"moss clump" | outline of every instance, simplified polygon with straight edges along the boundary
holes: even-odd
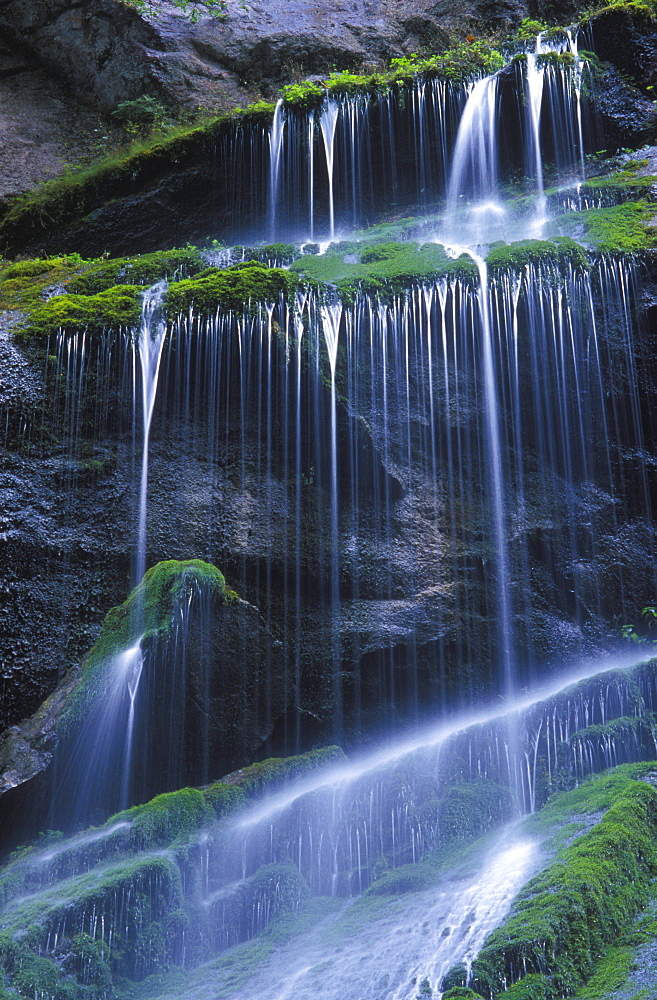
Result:
[[[172,318],[193,308],[196,313],[211,315],[219,309],[232,310],[255,309],[264,302],[275,303],[282,296],[292,296],[298,283],[297,277],[282,269],[268,268],[256,262],[246,262],[242,265],[222,270],[214,269],[204,272],[197,278],[177,282],[169,288],[166,301],[167,315]]]
[[[216,813],[201,790],[191,788],[186,788],[173,792],[161,794],[144,805],[136,807],[113,818],[112,823],[127,818],[131,823],[131,842],[141,848],[161,844],[168,844],[179,838],[183,839],[189,835],[198,831],[215,819]]]
[[[448,787],[435,806],[438,820],[441,839],[444,843],[465,840],[471,840],[517,815],[517,803],[510,789],[489,781],[478,781]],[[425,808],[431,808],[430,802]]]
[[[160,562],[147,571],[139,585],[134,588],[125,602],[109,611],[104,621],[98,640],[88,655],[85,664],[84,671],[132,646],[140,636],[147,638],[160,638],[169,633],[175,611],[192,588],[202,588],[211,594],[224,600],[229,600],[224,575],[214,566],[201,560],[194,559],[185,561],[171,560]]]
[[[548,980],[543,974],[529,974],[510,987],[504,994],[504,1000],[548,1000],[551,995],[550,991],[550,985]]]
[[[409,287],[442,277],[455,276],[476,281],[478,273],[474,261],[465,255],[456,259],[450,257],[442,245],[435,243],[424,244],[386,241],[378,244],[368,244],[345,242],[337,244],[321,256],[305,255],[291,265],[291,269],[309,279],[336,287],[339,294],[346,303],[352,302],[359,291],[376,293],[385,298],[404,292]]]
[[[401,866],[378,877],[366,891],[365,896],[399,896],[404,894],[424,891],[435,885],[439,877],[439,868],[428,859],[415,864],[411,863]]]
[[[233,261],[236,254],[243,253],[244,261],[261,263],[271,266],[280,267],[291,263],[301,255],[293,244],[279,242],[262,246],[241,248],[237,246],[233,248]]]
[[[45,301],[52,289],[65,286],[80,270],[93,262],[86,261],[76,253],[66,256],[25,260],[0,268],[0,309],[13,310],[29,309]]]
[[[594,22],[611,14],[622,14],[631,22],[642,22],[654,20],[657,15],[657,4],[652,0],[612,0],[612,2],[604,5],[591,13],[587,12],[583,20]]]
[[[141,296],[143,288],[139,286],[120,285],[94,295],[57,295],[44,302],[37,303],[30,309],[29,318],[17,329],[17,336],[22,339],[44,339],[60,330],[70,331],[85,330],[94,333],[101,333],[107,330],[131,329],[139,326],[141,315]]]
[[[641,199],[640,200],[604,208],[575,212],[560,216],[549,225],[550,232],[580,239],[600,252],[623,253],[633,253],[648,250],[657,247],[657,230],[649,225],[655,214],[655,206]]]
[[[586,982],[599,958],[647,902],[650,884],[657,870],[657,792],[645,782],[634,781],[625,769],[619,777],[620,793],[597,825],[561,852],[557,861],[527,884],[519,895],[510,917],[488,939],[473,966],[473,987],[486,995],[498,997],[506,987],[531,973],[545,978],[544,1000],[552,1000],[572,993]]]
[[[149,286],[162,279],[173,280],[176,276],[184,277],[198,273],[205,266],[200,253],[196,247],[189,247],[182,249],[175,249],[130,257],[116,258],[96,264],[70,281],[67,288],[68,293],[87,296],[106,291],[118,285]]]
[[[588,260],[586,252],[583,247],[571,239],[558,237],[553,240],[525,240],[512,243],[496,243],[492,245],[487,258],[487,265],[493,271],[512,269],[522,269],[530,264],[549,262],[559,265],[568,263],[581,268],[588,268]]]
[[[442,1000],[484,1000],[481,996],[468,987],[457,986],[450,989],[442,995]]]
[[[270,758],[250,765],[223,778],[221,785],[237,786],[249,797],[281,784],[332,764],[338,765],[345,762],[346,756],[339,746],[330,746],[313,750],[301,755],[284,758]]]
[[[633,964],[634,950],[630,947],[611,947],[596,966],[595,971],[585,986],[576,993],[574,1000],[605,1000],[624,985],[630,973]]]

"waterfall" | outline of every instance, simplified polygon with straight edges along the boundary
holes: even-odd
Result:
[[[279,197],[280,167],[285,125],[284,108],[284,101],[280,98],[276,104],[269,135],[270,159],[269,193],[270,205],[270,236],[271,242],[275,242],[277,230],[277,209]]]
[[[498,149],[497,145],[498,109],[498,75],[494,74],[483,78],[472,84],[466,105],[460,121],[451,163],[451,169],[446,192],[447,229],[450,234],[456,234],[459,210],[475,197],[474,209],[478,214],[477,226],[481,225],[486,216],[495,217],[502,211],[498,187]]]
[[[526,237],[547,232],[549,171],[584,177],[585,127],[581,61],[574,38],[540,34],[524,63],[460,85],[422,76],[379,92],[341,93],[339,77],[309,91],[314,110],[295,108],[289,92],[276,103],[269,131],[253,121],[217,138],[221,236],[235,229],[244,243],[209,258],[221,267],[199,274],[194,303],[173,317],[174,293],[164,280],[143,292],[139,331],[59,333],[48,346],[47,374],[55,395],[50,432],[64,456],[71,497],[84,435],[106,437],[113,388],[117,442],[130,440],[120,416],[132,377],[132,469],[122,452],[111,497],[136,494],[135,590],[108,615],[99,639],[74,679],[51,769],[53,803],[40,803],[39,828],[96,829],[16,853],[0,879],[0,930],[66,976],[75,963],[121,995],[272,997],[276,1000],[419,1000],[440,995],[447,971],[461,963],[466,979],[489,933],[507,916],[523,884],[554,857],[532,813],[602,769],[654,759],[657,668],[638,651],[610,656],[616,623],[654,581],[645,431],[652,388],[649,352],[636,320],[641,300],[639,259],[591,253],[566,240],[531,245]],[[271,241],[323,237],[318,257],[247,245],[267,233]],[[168,541],[176,558],[147,568],[148,528],[154,554]],[[486,247],[513,227],[523,245]],[[623,576],[635,550],[643,561],[629,585]],[[206,304],[202,293],[214,283],[231,291]],[[325,280],[302,280],[312,258]],[[587,203],[582,193],[563,196],[566,209]],[[385,210],[389,225],[359,233]],[[250,248],[269,270],[248,265]],[[428,267],[406,267],[414,252]]]
[[[335,140],[340,105],[337,101],[329,100],[323,108],[320,119],[320,127],[324,145],[329,188],[329,238],[332,242],[335,237],[335,194],[334,187],[335,183],[334,168]]]
[[[162,351],[166,333],[166,320],[163,309],[163,304],[167,286],[166,282],[162,281],[145,291],[142,298],[142,320],[136,344],[141,376],[142,456],[139,501],[138,535],[135,565],[135,582],[139,582],[144,575],[146,564],[147,503],[148,481],[148,457],[150,432],[157,389]]]

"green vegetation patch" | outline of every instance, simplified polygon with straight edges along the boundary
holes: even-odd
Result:
[[[205,267],[200,251],[196,247],[190,246],[183,249],[174,249],[129,257],[115,258],[95,264],[70,281],[67,288],[68,293],[88,296],[109,290],[118,285],[149,286],[162,279],[171,281],[196,274]]]
[[[612,14],[623,14],[631,22],[645,23],[646,20],[653,21],[657,15],[657,3],[653,0],[612,0],[612,2],[604,5],[593,11],[587,11],[582,21],[593,21],[604,18]]]
[[[93,333],[101,333],[108,330],[118,331],[138,327],[141,319],[141,295],[144,289],[140,286],[120,285],[94,295],[57,295],[33,306],[30,310],[28,320],[17,329],[16,334],[20,339],[45,339],[61,330],[68,331],[86,330]]]
[[[632,778],[653,769],[654,765],[627,766],[562,795],[553,813],[573,812],[609,802],[613,788],[612,804],[597,825],[562,851],[555,862],[528,883],[518,896],[509,919],[489,936],[473,967],[473,987],[488,996],[500,996],[507,984],[516,982],[529,973],[546,978],[544,1000],[570,995],[591,977],[595,964],[648,901],[651,882],[657,872],[657,792],[648,784]]]
[[[463,255],[457,259],[450,257],[442,245],[435,243],[387,242],[375,244],[364,244],[357,242],[344,242],[333,245],[324,255],[305,255],[291,265],[291,270],[301,274],[307,279],[336,287],[344,302],[352,302],[358,291],[377,293],[383,297],[390,297],[426,280],[434,280],[441,277],[456,276],[477,281],[478,274],[476,265],[470,257]]]
[[[166,300],[167,316],[173,318],[192,309],[197,313],[212,315],[219,309],[241,311],[245,309],[254,309],[264,303],[277,303],[281,295],[288,296],[293,294],[298,284],[298,276],[280,268],[269,268],[257,262],[247,262],[227,269],[212,268],[200,273],[197,277],[177,282],[169,287]]]
[[[300,755],[283,758],[271,758],[257,762],[230,774],[222,779],[222,785],[238,787],[249,797],[253,796],[296,778],[333,764],[338,765],[344,763],[347,759],[342,749],[335,745],[312,750]]]
[[[630,947],[611,947],[595,967],[595,972],[584,987],[576,993],[575,1000],[606,1000],[616,990],[624,985],[632,968],[634,956],[634,950]]]
[[[63,256],[33,259],[16,262],[0,268],[0,310],[12,310],[29,309],[45,301],[51,289],[65,286],[82,268],[90,263],[77,254]]]
[[[490,74],[503,67],[505,62],[504,57],[492,41],[483,38],[461,41],[439,53],[427,56],[414,54],[391,59],[389,69],[368,74],[345,71],[335,72],[322,82],[306,81],[286,86],[281,91],[286,107],[300,111],[319,110],[327,95],[337,98],[347,95],[375,96],[392,88],[412,83],[416,78],[438,79],[458,85],[478,77]]]
[[[530,264],[550,262],[560,266],[567,263],[583,268],[588,268],[589,264],[587,254],[583,247],[573,240],[565,237],[557,237],[552,240],[525,240],[512,243],[492,243],[487,259],[487,265],[493,271],[512,269],[521,269]]]
[[[657,248],[657,228],[649,225],[657,213],[655,206],[643,199],[636,201],[599,209],[569,213],[560,216],[549,224],[548,228],[551,233],[569,236],[590,245],[597,251],[617,253],[633,253]]]
[[[214,595],[228,599],[225,578],[216,566],[198,559],[184,561],[172,560],[163,561],[150,568],[123,604],[110,610],[105,618],[99,638],[88,657],[87,662],[103,659],[129,647],[141,634],[147,637],[158,636],[171,630],[173,612],[185,598],[191,587],[200,587]]]

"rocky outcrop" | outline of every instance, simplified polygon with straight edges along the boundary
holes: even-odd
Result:
[[[124,604],[107,614],[97,643],[80,666],[72,669],[55,691],[29,720],[9,728],[0,739],[0,792],[4,834],[17,836],[29,830],[30,823],[45,821],[40,804],[52,795],[49,821],[68,828],[75,821],[88,822],[99,808],[106,815],[120,808],[124,795],[134,802],[191,782],[200,783],[253,759],[288,702],[288,689],[284,681],[280,643],[276,643],[257,609],[226,588],[222,574],[207,563],[193,560],[184,562],[168,561],[154,566]],[[133,665],[124,661],[129,649],[138,657]],[[130,731],[130,751],[126,751],[126,733]]]

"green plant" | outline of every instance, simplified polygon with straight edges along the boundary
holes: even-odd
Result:
[[[159,101],[148,95],[143,95],[137,99],[120,102],[111,114],[121,125],[129,130],[141,131],[165,126],[170,124],[166,109]]]
[[[657,644],[657,637],[646,635],[657,626],[657,605],[651,605],[643,608],[641,615],[643,620],[643,627],[639,626],[639,628],[632,624],[627,624],[622,626],[621,631],[623,638],[638,644],[644,644],[649,643],[653,645]]]

